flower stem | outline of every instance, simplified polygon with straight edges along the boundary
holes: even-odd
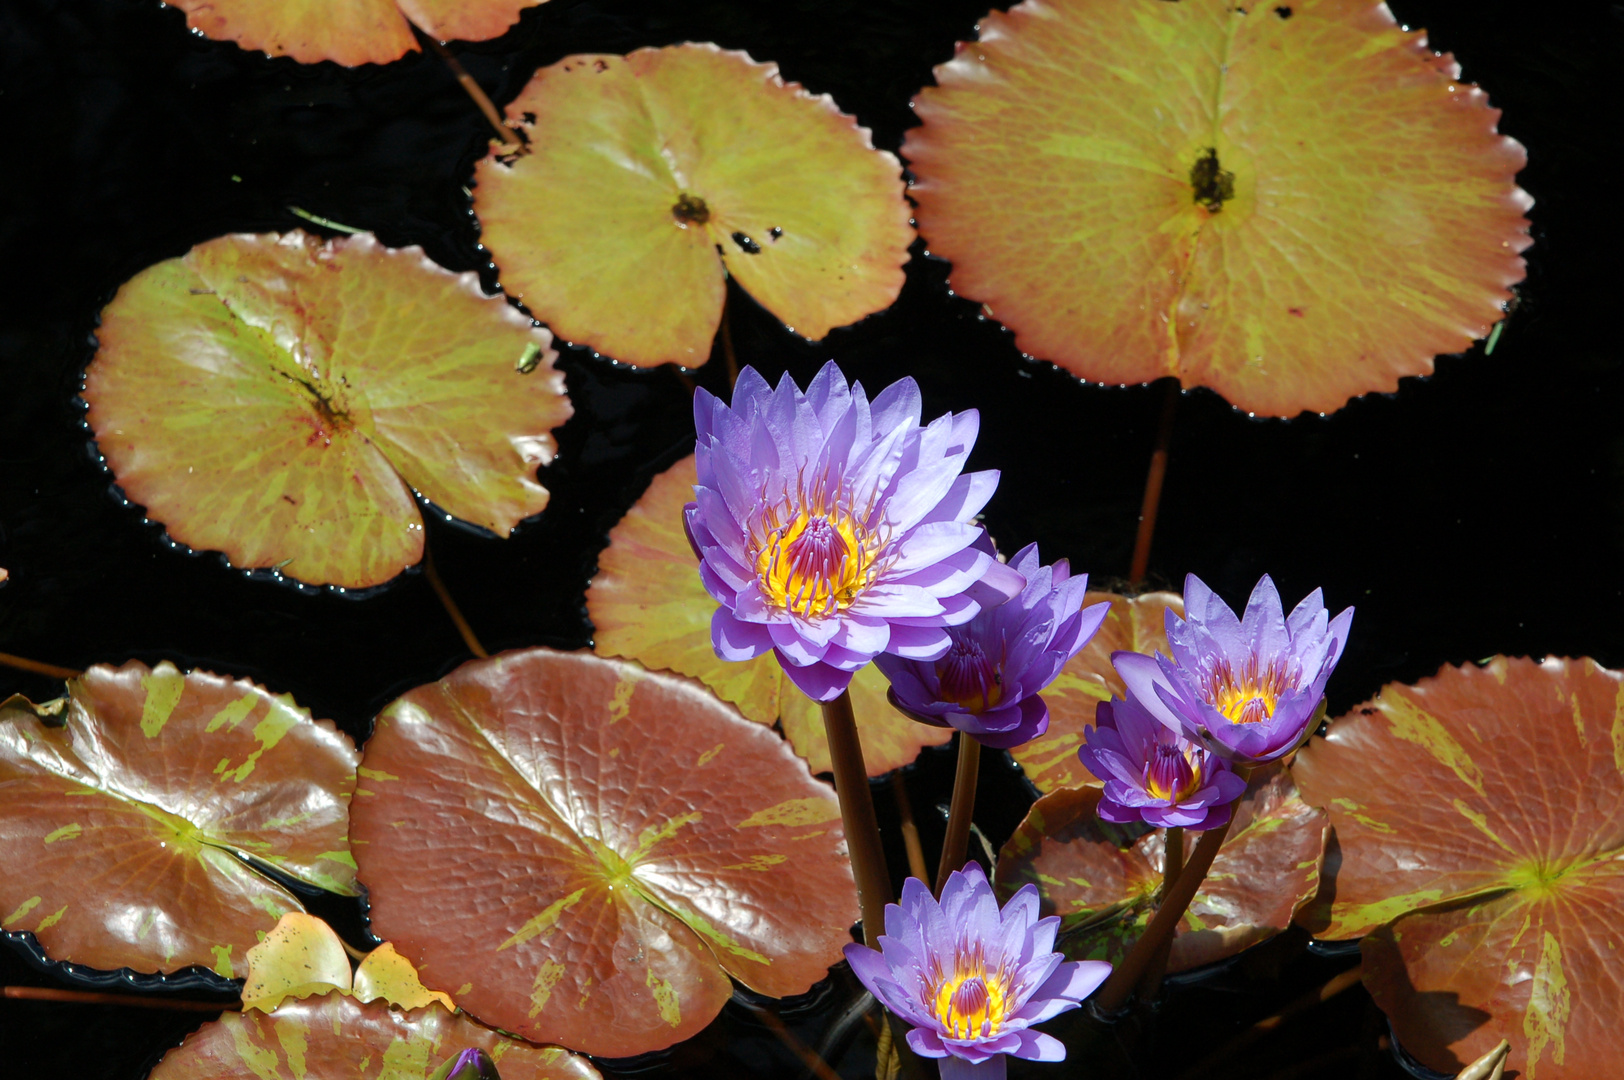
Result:
[[[1174,418],[1181,391],[1180,383],[1175,377],[1168,381],[1155,444],[1147,474],[1130,572],[1130,582],[1135,585],[1142,583],[1148,569],[1148,563],[1165,475]]]
[[[915,877],[922,881],[929,880],[921,839],[913,814],[911,801],[906,786],[903,770],[899,768],[892,772],[892,789],[897,809],[911,876]]]
[[[1094,999],[1097,1010],[1107,1014],[1115,1012],[1124,1005],[1149,963],[1165,943],[1170,943],[1177,925],[1204,879],[1229,829],[1228,820],[1222,826],[1206,830],[1174,883],[1167,891],[1145,931],[1121,964],[1114,969]]]
[[[1164,863],[1161,894],[1164,898],[1174,886],[1184,866],[1184,830],[1176,826],[1166,827],[1164,838]],[[1170,954],[1172,941],[1170,937],[1152,958],[1138,984],[1135,994],[1143,1001],[1153,1000],[1159,991]]]
[[[981,743],[974,737],[962,731],[958,733],[958,761],[947,826],[933,891],[934,895],[939,898],[951,871],[962,869],[967,858],[969,835],[978,777]]]
[[[878,949],[877,940],[884,930],[884,907],[891,899],[890,878],[884,857],[866,769],[855,724],[849,691],[843,691],[838,698],[822,703],[822,712],[849,855],[858,889],[865,945]]]

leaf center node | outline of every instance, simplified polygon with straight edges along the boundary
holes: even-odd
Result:
[[[672,208],[672,215],[679,225],[685,227],[690,224],[703,225],[709,221],[710,212],[705,200],[683,191]]]
[[[1209,147],[1202,151],[1190,171],[1190,183],[1192,187],[1194,201],[1212,213],[1220,212],[1224,203],[1234,198],[1234,176],[1232,172],[1221,169],[1216,149]]]

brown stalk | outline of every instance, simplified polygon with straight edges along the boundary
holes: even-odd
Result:
[[[729,294],[724,293],[724,304],[720,320],[720,334],[725,362],[727,366],[730,388],[735,386],[740,370],[731,333],[731,310],[733,306]]]
[[[1167,383],[1156,439],[1146,479],[1129,577],[1133,585],[1141,585],[1146,575],[1166,470],[1173,424],[1180,395],[1180,384],[1176,378],[1170,378]]]
[[[237,1010],[242,1009],[241,1002],[210,1002],[182,999],[174,999],[40,987],[6,986],[0,995],[7,999],[48,1001],[87,1004],[107,1004],[149,1009],[177,1011],[214,1012]]]
[[[422,565],[424,576],[437,596],[469,650],[478,658],[486,658],[490,655],[483,647],[473,632],[471,627],[450,595],[449,591],[437,571],[430,550],[425,543]]]
[[[6,653],[0,652],[0,664],[12,668],[63,680],[70,680],[80,677],[84,672],[73,669],[36,661]]]
[[[505,123],[500,113],[488,96],[445,45],[430,34],[424,32],[419,35],[444,61],[464,90],[477,106],[501,142],[504,153],[520,153],[525,151],[525,147],[512,128]]]
[[[933,894],[939,898],[950,873],[963,868],[967,859],[971,820],[975,799],[978,776],[981,745],[975,737],[960,730],[958,734],[958,760],[947,825],[933,890]]]
[[[890,882],[860,743],[855,724],[849,691],[844,691],[836,699],[822,703],[822,712],[845,836],[858,890],[865,945],[877,949],[877,939],[883,933],[885,905],[891,900]]]
[[[900,767],[892,772],[892,789],[897,809],[911,876],[923,882],[929,880],[921,839],[913,814],[911,802],[906,786],[903,771]]]
[[[1204,879],[1229,829],[1227,820],[1224,825],[1204,832],[1193,853],[1163,898],[1147,928],[1122,963],[1113,970],[1094,999],[1095,1008],[1108,1015],[1121,1009],[1143,976],[1147,966],[1165,943],[1170,942],[1177,925]]]

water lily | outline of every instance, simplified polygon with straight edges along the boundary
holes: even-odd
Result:
[[[1245,790],[1247,781],[1233,772],[1226,761],[1158,721],[1133,700],[1114,699],[1096,706],[1096,725],[1085,729],[1085,744],[1077,751],[1084,766],[1105,782],[1097,814],[1106,821],[1124,823],[1141,821],[1152,826],[1207,830],[1229,822],[1233,804]]]
[[[1344,648],[1353,615],[1351,607],[1329,620],[1319,589],[1306,596],[1287,617],[1273,581],[1266,574],[1256,585],[1241,618],[1192,574],[1186,579],[1184,620],[1169,610],[1165,620],[1172,658],[1124,652],[1113,653],[1112,663],[1127,685],[1128,696],[1159,721],[1236,763],[1255,764],[1275,760],[1296,749],[1309,736],[1329,677]]]
[[[936,660],[952,647],[947,628],[971,620],[985,604],[1000,602],[1021,590],[1022,578],[975,543],[983,530],[971,521],[997,488],[997,472],[961,473],[980,424],[975,410],[945,415],[922,426],[920,390],[911,378],[893,384],[869,401],[860,383],[849,384],[831,361],[802,392],[787,375],[773,389],[750,367],[741,372],[730,406],[701,389],[695,395],[697,486],[684,514],[688,536],[701,560],[701,579],[719,605],[710,628],[718,657],[745,661],[773,651],[791,680],[814,700],[829,702],[843,693],[855,672],[883,651],[918,660]]]
[[[949,875],[939,903],[924,883],[911,877],[904,885],[901,902],[885,908],[886,934],[878,938],[879,951],[855,943],[845,946],[845,954],[859,980],[895,1015],[913,1027],[906,1039],[917,1054],[939,1060],[942,1080],[1002,1080],[1007,1056],[1046,1061],[1064,1060],[1065,1045],[1031,1027],[1076,1006],[1106,978],[1112,965],[1098,961],[1066,962],[1053,948],[1059,917],[1040,918],[1037,887],[1026,884],[1000,910],[982,869],[973,862]]]
[[[1026,580],[1022,593],[1002,604],[984,608],[968,622],[947,629],[951,643],[947,652],[932,662],[882,654],[875,662],[891,683],[891,699],[898,708],[924,723],[957,728],[993,748],[1008,749],[1042,735],[1048,728],[1049,711],[1039,692],[1056,678],[1065,664],[1092,639],[1110,609],[1107,602],[1080,609],[1087,586],[1087,575],[1071,576],[1066,559],[1043,567],[1035,543],[1019,551],[1008,564]],[[991,553],[991,540],[984,539],[977,544]]]

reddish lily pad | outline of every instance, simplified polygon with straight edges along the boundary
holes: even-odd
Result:
[[[235,42],[245,49],[259,49],[273,56],[289,56],[303,64],[329,60],[348,66],[393,61],[419,48],[411,29],[414,25],[437,40],[484,40],[500,36],[516,22],[522,10],[546,0],[171,0],[172,5],[186,12],[189,28],[210,38]]]
[[[350,896],[357,892],[347,836],[348,810],[358,757],[349,738],[292,701],[245,680],[131,662],[119,668],[98,665],[68,684],[69,700],[60,726],[13,705],[0,710],[0,927],[33,933],[51,958],[101,968],[155,972],[200,964],[230,978],[247,974],[247,950],[287,912],[303,910],[293,895],[254,868],[266,865],[305,883]]]
[[[1104,601],[1112,604],[1105,621],[1088,645],[1066,664],[1058,678],[1041,693],[1050,710],[1050,726],[1044,735],[1009,751],[1033,784],[1044,795],[1061,789],[1102,784],[1077,758],[1085,729],[1093,725],[1097,703],[1125,695],[1125,687],[1109,660],[1113,651],[1124,650],[1148,654],[1168,651],[1165,628],[1165,612],[1170,608],[1182,618],[1183,600],[1176,592],[1152,592],[1133,597],[1090,591],[1083,600],[1084,608]]]
[[[697,561],[682,529],[682,507],[691,500],[697,479],[693,457],[686,458],[655,478],[644,495],[613,530],[587,594],[588,613],[595,627],[595,652],[635,660],[649,668],[669,670],[698,679],[750,719],[766,725],[781,722],[785,736],[815,774],[832,770],[820,709],[788,680],[771,654],[744,663],[719,660],[711,645],[710,622],[717,605],[700,582]],[[850,689],[868,774],[878,777],[913,761],[923,747],[944,744],[953,731],[908,720],[886,700],[887,681],[871,664],[858,673]]]
[[[1357,394],[1396,390],[1399,376],[1430,374],[1435,354],[1461,351],[1488,332],[1523,274],[1530,198],[1513,183],[1526,158],[1521,145],[1495,132],[1499,111],[1419,34],[1399,29],[1385,5],[1367,0],[1237,4],[1232,0],[1029,0],[981,20],[979,42],[964,44],[914,102],[923,126],[910,131],[902,152],[915,172],[919,226],[933,252],[952,260],[954,289],[983,303],[1016,333],[1018,347],[1093,381],[1123,384],[1176,375],[1185,386],[1208,385],[1241,409],[1270,416],[1335,410]]]
[[[442,681],[412,691],[382,711],[366,751],[352,829],[375,930],[415,963],[426,987],[449,991],[462,1009],[506,1031],[594,1054],[624,1056],[666,1047],[692,1035],[714,1018],[731,994],[729,976],[773,997],[804,992],[838,960],[858,911],[836,800],[773,733],[744,719],[697,683],[589,654],[532,649],[465,664]]]
[[[1002,897],[1031,881],[1038,886],[1043,914],[1062,917],[1061,949],[1071,959],[1094,959],[1120,963],[1153,916],[1162,873],[1164,832],[1143,827],[1129,828],[1102,822],[1096,816],[1099,788],[1061,789],[1038,800],[998,857],[994,881]],[[1175,935],[1167,970],[1174,973],[1229,957],[1289,927],[1294,911],[1314,895],[1319,879],[1328,824],[1324,813],[1302,802],[1288,774],[1274,770],[1259,773],[1237,808],[1235,822]]]
[[[436,1004],[409,1011],[393,1009],[383,1000],[365,1003],[335,991],[322,997],[285,1002],[269,1014],[254,1010],[225,1014],[187,1037],[181,1045],[165,1054],[148,1080],[404,1080],[437,1076],[437,1071],[466,1048],[483,1049],[497,1064],[503,1080],[599,1080],[600,1075],[589,1061],[560,1048],[535,1046],[504,1036]]]
[[[709,44],[685,44],[626,55],[574,55],[539,71],[506,112],[545,152],[510,158],[495,150],[476,167],[475,209],[506,288],[560,335],[641,367],[669,361],[692,367],[705,363],[721,317],[728,275],[797,333],[812,340],[891,305],[900,291],[913,232],[896,157],[873,148],[868,131],[824,97],[782,80],[776,67]]]
[[[1413,686],[1390,685],[1302,749],[1294,766],[1305,799],[1328,809],[1337,836],[1320,901],[1298,918],[1319,937],[1344,938],[1366,935],[1366,985],[1389,1016],[1404,1047],[1431,1067],[1452,1073],[1506,1037],[1513,1042],[1508,1068],[1531,1080],[1611,1076],[1624,1049],[1616,1014],[1624,993],[1618,959],[1624,948],[1617,917],[1624,900],[1624,676],[1586,660],[1495,658],[1483,666],[1449,667]]]
[[[324,243],[297,230],[284,236],[238,234],[212,240],[134,276],[103,312],[98,354],[88,370],[84,393],[98,445],[124,491],[184,545],[221,551],[238,567],[273,567],[304,582],[363,588],[386,581],[421,558],[424,533],[413,489],[449,513],[505,536],[519,520],[542,511],[549,497],[533,476],[557,449],[550,432],[572,414],[560,374],[552,369],[551,338],[499,297],[484,297],[474,273],[452,274],[431,263],[418,248],[388,249],[366,234]]]

